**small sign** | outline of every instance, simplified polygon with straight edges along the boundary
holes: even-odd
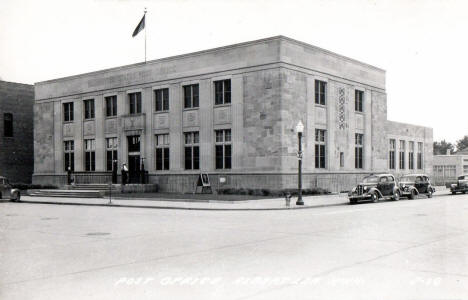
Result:
[[[212,193],[211,187],[208,174],[204,173],[200,173],[198,177],[196,186],[195,191],[195,193],[201,192],[202,193]]]
[[[222,183],[226,183],[226,177],[219,177],[219,182]]]

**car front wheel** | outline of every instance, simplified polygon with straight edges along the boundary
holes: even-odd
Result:
[[[427,196],[428,198],[432,198],[433,191],[431,190],[429,190]]]
[[[416,195],[416,192],[413,190],[412,190],[410,195],[409,198],[410,199],[415,199]]]
[[[376,193],[372,193],[371,196],[371,201],[375,203],[378,201],[378,197]]]
[[[10,199],[13,201],[20,201],[21,196],[20,193],[21,192],[16,192],[12,195],[14,196]]]
[[[400,198],[400,193],[397,191],[395,191],[392,198],[394,201],[398,201]]]

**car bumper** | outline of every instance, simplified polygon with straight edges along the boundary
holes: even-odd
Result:
[[[354,194],[348,195],[349,200],[352,201],[353,201],[370,200],[372,197],[372,195],[368,193],[364,193],[361,195]]]
[[[466,192],[468,191],[468,187],[466,186],[464,187],[451,187],[450,190],[452,192]]]

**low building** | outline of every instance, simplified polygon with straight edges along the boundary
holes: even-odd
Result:
[[[460,151],[452,155],[448,150],[446,155],[434,155],[433,170],[433,180],[436,184],[440,185],[444,185],[456,182],[457,177],[464,174],[468,174],[468,148]]]
[[[300,120],[305,125],[303,141],[303,188],[321,187],[334,191],[347,190],[367,174],[375,172],[432,172],[432,129],[388,121],[384,70],[332,52],[282,36],[270,38],[79,75],[35,83],[35,183],[65,183],[65,170],[69,167],[88,182],[106,182],[115,160],[128,165],[131,178],[137,182],[142,168],[147,171],[149,183],[158,183],[162,191],[193,192],[199,173],[208,173],[213,190],[223,188],[255,188],[276,189],[297,187],[298,139],[295,127]]]
[[[0,176],[5,176],[13,183],[30,183],[33,171],[33,115],[34,93],[34,86],[32,85],[3,81],[0,81]]]

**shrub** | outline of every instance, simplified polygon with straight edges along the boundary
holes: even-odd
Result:
[[[224,188],[222,189],[218,189],[217,192],[218,194],[235,195],[243,195],[260,196],[264,196],[283,197],[288,193],[292,196],[298,196],[298,189],[281,189],[277,190],[263,189],[227,188]],[[318,187],[316,188],[307,188],[302,190],[302,195],[316,195],[331,194],[328,190]]]
[[[35,189],[56,189],[59,187],[52,185],[47,185],[33,184],[19,183],[15,183],[11,185],[13,186],[11,187],[22,190]]]

